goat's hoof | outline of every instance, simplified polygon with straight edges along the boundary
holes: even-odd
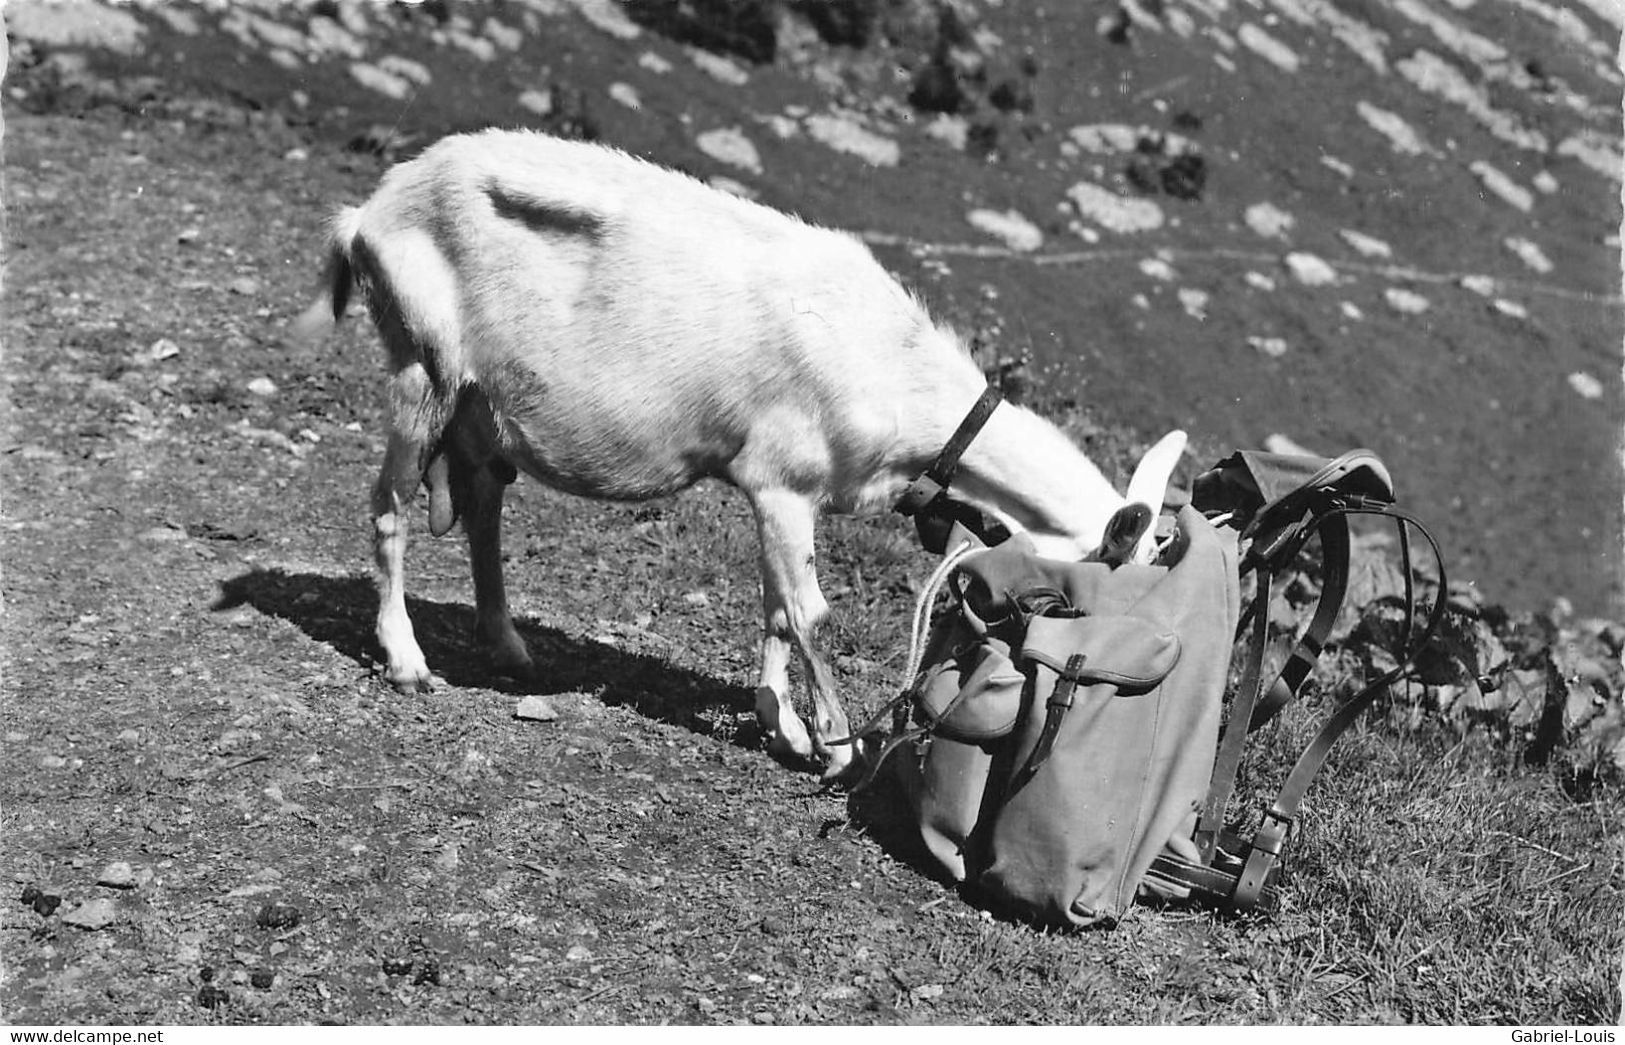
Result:
[[[424,667],[420,670],[390,670],[385,672],[385,680],[401,695],[414,695],[430,693],[437,689],[446,687],[445,681]]]
[[[861,778],[865,762],[861,756],[855,757],[853,745],[838,745],[822,751],[828,760],[821,774],[820,780],[827,785],[848,784],[854,783]]]
[[[783,707],[776,692],[764,685],[756,691],[755,714],[759,727],[768,739],[767,748],[770,754],[781,759],[811,760],[814,756],[813,745],[804,725],[794,711]]]

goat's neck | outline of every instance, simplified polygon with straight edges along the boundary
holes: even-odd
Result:
[[[1125,501],[1096,465],[1055,426],[1027,409],[1006,403],[997,408],[965,454],[955,486],[967,497],[1005,516],[1026,531],[1072,539],[1082,551],[1095,548],[1102,539],[1108,519]]]

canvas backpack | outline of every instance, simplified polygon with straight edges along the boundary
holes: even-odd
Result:
[[[1299,803],[1340,733],[1399,676],[1439,624],[1445,587],[1441,562],[1432,610],[1421,624],[1411,583],[1409,530],[1421,533],[1438,561],[1438,547],[1415,519],[1394,506],[1392,482],[1380,459],[1361,449],[1332,460],[1239,451],[1200,476],[1152,565],[1044,559],[1022,535],[1011,536],[947,493],[953,469],[935,466],[899,508],[916,517],[923,543],[944,557],[917,609],[907,688],[889,707],[893,731],[875,767],[891,766],[933,860],[981,901],[1039,925],[1111,926],[1139,894],[1194,898],[1237,912],[1267,908]],[[1350,514],[1386,515],[1398,525],[1406,584],[1399,665],[1335,708],[1251,833],[1227,822],[1227,809],[1247,736],[1297,693],[1316,663],[1342,602],[1348,578]],[[1264,685],[1272,581],[1318,536],[1321,563],[1320,598],[1313,619],[1290,644],[1282,668]],[[1127,518],[1109,528],[1107,546],[1131,543],[1149,519]],[[938,589],[948,592],[948,607],[927,627],[930,600]],[[1241,643],[1241,680],[1226,700],[1231,659]],[[1254,591],[1242,612],[1243,578]]]

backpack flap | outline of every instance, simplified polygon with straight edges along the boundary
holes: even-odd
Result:
[[[1233,550],[1194,509],[1179,513],[1183,557],[1171,568],[1126,566],[1112,572],[1096,615],[1075,618],[1035,617],[1016,660],[1032,672],[1029,709],[1011,736],[1013,776],[989,835],[986,869],[977,880],[983,891],[1036,923],[1083,926],[1112,924],[1126,910],[1153,859],[1175,836],[1188,838],[1211,774],[1238,600]],[[1051,751],[1025,770],[1046,743]]]

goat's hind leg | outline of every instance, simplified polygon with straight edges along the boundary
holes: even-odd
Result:
[[[451,501],[457,514],[461,514],[469,548],[476,606],[476,637],[499,673],[521,679],[533,676],[534,665],[525,643],[515,627],[508,606],[502,563],[500,530],[505,488],[517,478],[514,468],[497,453],[490,432],[489,411],[477,390],[465,394],[448,432],[441,457],[446,461]],[[447,518],[435,523],[438,535],[448,529],[452,519]]]
[[[450,413],[435,392],[421,365],[412,364],[397,371],[391,378],[391,426],[385,458],[373,488],[371,502],[374,532],[374,554],[379,603],[375,634],[384,655],[386,680],[401,693],[433,689],[440,682],[430,671],[417,639],[405,605],[404,564],[408,530],[407,511],[422,483],[432,452]]]

